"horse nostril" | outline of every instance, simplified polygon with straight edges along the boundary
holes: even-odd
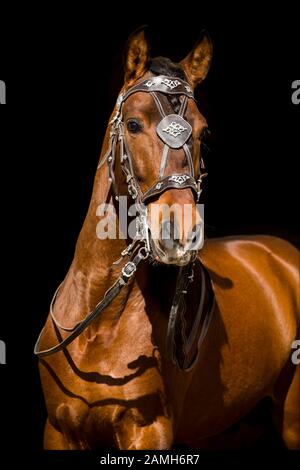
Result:
[[[202,241],[202,226],[201,224],[197,224],[190,233],[189,238],[189,245],[190,243],[189,249],[199,249]]]

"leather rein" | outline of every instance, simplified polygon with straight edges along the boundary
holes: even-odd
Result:
[[[114,172],[118,148],[121,167],[125,177],[129,194],[135,202],[138,209],[138,214],[136,218],[136,234],[132,242],[121,254],[121,258],[113,264],[118,264],[125,256],[129,258],[116,282],[107,290],[103,298],[85,318],[72,327],[66,328],[57,321],[53,313],[53,308],[60,286],[56,291],[50,304],[50,313],[52,321],[55,327],[69,333],[64,339],[48,349],[40,350],[40,344],[44,329],[40,333],[34,349],[34,354],[40,357],[48,356],[64,349],[76,339],[101,313],[118,295],[122,289],[134,275],[140,263],[151,255],[150,236],[146,211],[147,203],[169,189],[183,189],[190,188],[198,202],[201,192],[201,183],[206,174],[201,172],[204,165],[201,159],[200,174],[195,178],[192,157],[187,142],[191,138],[192,127],[184,118],[188,99],[194,99],[193,91],[187,82],[175,77],[168,77],[161,75],[144,80],[128,89],[124,94],[120,94],[117,100],[115,113],[111,121],[110,137],[108,150],[99,164],[98,169],[107,161],[109,173],[109,178],[115,198],[119,201],[119,194]],[[169,317],[166,341],[166,355],[180,370],[189,371],[197,363],[200,347],[207,333],[213,311],[214,299],[212,284],[207,272],[203,265],[199,262],[201,277],[200,298],[196,314],[188,337],[183,330],[181,337],[182,346],[179,352],[176,342],[178,328],[184,330],[185,324],[184,314],[186,309],[185,296],[189,285],[193,280],[197,252],[195,252],[192,261],[186,266],[179,268],[174,296]],[[122,106],[129,96],[137,92],[145,92],[151,95],[158,109],[161,119],[156,129],[158,135],[164,144],[160,165],[158,179],[152,187],[143,193],[134,173],[132,159],[124,134],[124,123],[122,119]],[[189,165],[189,173],[165,175],[170,149],[183,149]],[[178,114],[167,114],[161,97],[165,95],[177,95],[182,97]]]

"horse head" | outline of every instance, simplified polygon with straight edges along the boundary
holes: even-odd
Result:
[[[198,109],[194,97],[194,90],[205,78],[210,66],[212,55],[212,46],[209,36],[204,31],[201,37],[187,57],[179,63],[174,63],[169,59],[162,57],[150,58],[150,48],[143,27],[129,36],[124,56],[125,80],[110,121],[110,142],[106,156],[100,164],[107,160],[110,178],[116,199],[121,195],[128,195],[134,200],[138,215],[137,219],[150,255],[157,261],[166,264],[185,265],[192,261],[196,253],[203,245],[203,221],[198,210],[197,203],[200,197],[204,166],[200,150],[201,142],[207,130],[207,122]]]

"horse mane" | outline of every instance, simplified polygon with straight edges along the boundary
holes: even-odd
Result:
[[[175,77],[187,81],[187,78],[181,65],[182,64],[172,62],[169,58],[163,57],[157,57],[152,59],[151,58],[149,65],[149,69],[153,74],[158,75],[163,75]]]
[[[187,78],[182,67],[179,63],[172,62],[169,58],[163,57],[157,57],[150,60],[149,66],[149,70],[155,75],[163,75],[167,76],[174,77],[187,81]],[[181,105],[179,97],[175,95],[168,95],[168,99],[175,113],[178,113]]]

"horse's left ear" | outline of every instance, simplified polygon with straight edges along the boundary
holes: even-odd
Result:
[[[188,55],[181,63],[182,66],[190,84],[194,88],[200,83],[204,80],[209,70],[212,58],[213,48],[211,39],[206,31],[202,31],[201,35],[199,39],[192,50]]]
[[[123,62],[124,62],[125,76],[125,84],[131,84],[143,75],[146,71],[149,60],[150,54],[150,46],[145,33],[146,27],[142,26],[132,33],[128,39],[125,48]]]

